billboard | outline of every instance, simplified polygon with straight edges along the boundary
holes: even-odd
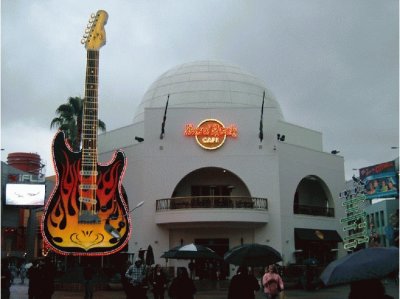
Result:
[[[43,206],[45,198],[45,184],[15,184],[7,183],[6,186],[6,200],[5,205],[31,206]]]
[[[363,168],[359,170],[360,176],[360,180],[364,182],[366,198],[369,199],[383,198],[394,197],[398,198],[398,178],[396,172],[395,165],[395,161],[391,161],[383,163]]]

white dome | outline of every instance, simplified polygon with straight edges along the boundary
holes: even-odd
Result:
[[[169,93],[170,97],[168,107],[218,108],[247,107],[257,107],[261,108],[262,102],[263,92],[266,91],[264,106],[265,109],[275,109],[279,119],[283,119],[282,111],[279,104],[265,87],[262,81],[253,75],[242,70],[237,66],[215,61],[198,61],[180,65],[162,74],[150,87],[145,94],[134,116],[133,123],[144,121],[144,109],[150,107],[165,107],[166,101]]]

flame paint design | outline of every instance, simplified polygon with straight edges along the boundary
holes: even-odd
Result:
[[[62,254],[89,255],[102,255],[111,254],[123,248],[129,240],[131,229],[130,218],[126,200],[123,195],[124,191],[121,182],[126,166],[126,158],[121,151],[117,151],[110,163],[106,165],[97,165],[97,175],[96,203],[80,203],[79,198],[80,184],[88,184],[92,178],[80,175],[81,165],[81,152],[72,152],[65,142],[63,133],[59,132],[55,137],[53,143],[53,156],[57,177],[57,181],[52,194],[47,202],[42,220],[42,233],[43,237],[53,250]],[[79,222],[80,211],[87,212],[93,208],[96,212],[95,216],[97,220],[86,223]],[[84,197],[87,191],[82,191]]]

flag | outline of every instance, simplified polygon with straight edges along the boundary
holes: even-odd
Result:
[[[165,127],[166,117],[168,105],[169,99],[169,93],[168,96],[165,108],[163,120],[162,124],[161,129],[160,139],[163,139],[165,132]]]
[[[265,94],[265,90],[263,93],[263,97],[261,111],[260,125],[259,130],[259,137],[261,143],[263,139],[263,116],[264,104]]]

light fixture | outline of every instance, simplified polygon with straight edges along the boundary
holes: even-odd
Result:
[[[135,137],[134,139],[140,143],[144,141],[144,138],[136,136]]]
[[[285,135],[282,134],[282,135],[278,133],[277,136],[277,140],[279,141],[283,141],[281,142],[285,141]]]

